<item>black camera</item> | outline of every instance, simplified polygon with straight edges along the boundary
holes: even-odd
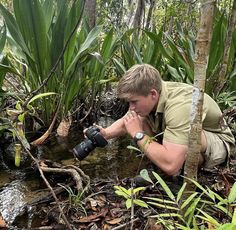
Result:
[[[87,137],[87,138],[79,144],[74,147],[73,150],[74,155],[80,160],[82,160],[86,157],[87,157],[89,153],[97,147],[105,147],[108,143],[106,139],[101,135],[99,128],[95,126],[92,126],[88,128],[85,133]]]

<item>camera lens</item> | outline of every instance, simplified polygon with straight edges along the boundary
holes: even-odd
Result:
[[[87,139],[84,140],[84,141],[74,147],[73,150],[74,155],[80,160],[83,160],[91,151],[95,149],[96,146],[93,144],[91,140]]]

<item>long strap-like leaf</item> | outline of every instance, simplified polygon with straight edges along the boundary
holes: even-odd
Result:
[[[22,35],[29,48],[32,55],[37,65],[38,69],[37,69],[39,76],[43,80],[46,76],[48,69],[50,65],[49,63],[48,50],[48,41],[46,27],[45,19],[42,6],[39,2],[39,0],[33,0],[29,1],[25,0],[14,0],[13,3],[14,11],[17,23],[19,26]]]
[[[29,51],[25,43],[18,26],[15,19],[11,13],[0,3],[0,11],[1,11],[8,29],[10,33],[13,38],[18,44],[21,48],[23,52],[24,52],[29,56],[31,56]]]

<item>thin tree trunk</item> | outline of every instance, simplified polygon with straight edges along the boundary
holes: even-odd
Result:
[[[96,0],[86,0],[85,3],[85,9],[84,13],[87,18],[89,25],[90,29],[94,28],[96,24]]]
[[[224,86],[226,82],[227,67],[229,66],[228,60],[229,62],[230,47],[232,42],[233,34],[236,24],[236,0],[234,0],[230,18],[228,24],[228,31],[225,43],[224,53],[222,62],[220,68],[219,76],[214,88],[214,95],[216,96],[220,93]]]
[[[128,27],[130,28],[132,25],[132,20],[135,8],[133,2],[132,4],[131,0],[128,1],[129,14],[127,22]]]
[[[148,30],[150,26],[151,18],[152,20],[153,11],[155,4],[155,0],[150,0],[150,5],[147,18],[145,29]]]
[[[206,75],[207,63],[208,65],[209,48],[212,36],[213,18],[215,3],[214,1],[202,0],[201,7],[201,14],[200,27],[197,35],[194,66],[194,82],[192,107],[191,109],[190,126],[191,128],[189,136],[189,148],[184,170],[185,172],[185,176],[192,179],[197,180],[198,165],[201,147],[202,116],[202,111],[204,96],[204,92]],[[189,191],[194,191],[195,189],[194,184],[188,182],[187,189]]]
[[[133,23],[133,27],[136,28],[141,28],[142,17],[143,17],[145,5],[145,0],[139,0],[138,3],[138,4],[135,15]]]

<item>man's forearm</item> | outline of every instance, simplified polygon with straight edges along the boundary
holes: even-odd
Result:
[[[164,145],[160,144],[155,141],[152,140],[149,136],[145,135],[145,137],[140,141],[138,141],[138,145],[140,148],[149,159],[162,170],[169,175],[176,175],[182,166],[184,162],[187,150],[187,146],[169,143],[164,142]]]
[[[107,139],[110,139],[121,136],[126,134],[126,130],[124,125],[123,118],[120,118],[111,125],[104,129],[105,131],[105,135],[103,136]]]

